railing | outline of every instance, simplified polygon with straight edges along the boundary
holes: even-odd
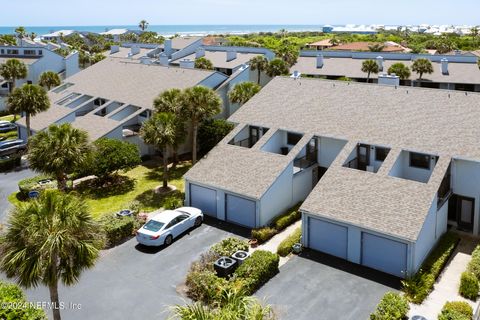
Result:
[[[345,166],[349,168],[352,168],[357,169],[358,167],[358,158],[353,158],[355,159],[350,160]]]
[[[312,160],[307,158],[307,156],[303,156],[305,157],[298,158],[294,160],[294,167],[299,168],[302,170],[303,170],[315,164],[316,162]]]
[[[233,143],[234,145],[248,148],[252,147],[250,145],[250,140],[251,139],[247,138],[239,141],[234,141]]]

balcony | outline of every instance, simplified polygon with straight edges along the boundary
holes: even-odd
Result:
[[[262,146],[261,150],[282,155],[288,155],[291,149],[296,146],[298,142],[302,139],[303,135],[299,133],[289,132],[282,130],[277,130],[267,142]]]
[[[232,139],[229,142],[230,145],[241,146],[239,147],[249,148],[253,147],[268,130],[268,128],[247,125]]]
[[[390,148],[379,146],[365,144],[359,143],[353,150],[345,162],[343,166],[347,168],[376,173],[380,168],[390,151]]]

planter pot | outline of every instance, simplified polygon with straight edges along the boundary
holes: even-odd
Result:
[[[292,249],[293,253],[297,254],[301,253],[302,249],[302,244],[298,243],[295,243],[292,247]]]
[[[249,244],[252,248],[256,248],[258,245],[258,240],[256,239],[251,239],[249,240]]]

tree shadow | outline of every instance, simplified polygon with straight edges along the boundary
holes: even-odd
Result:
[[[136,180],[127,176],[119,175],[115,177],[106,181],[94,180],[90,180],[79,183],[75,189],[79,194],[83,195],[87,195],[95,199],[99,199],[108,197],[127,193],[134,189],[136,182]]]
[[[148,207],[159,208],[164,207],[165,199],[171,197],[178,198],[183,200],[184,196],[183,192],[178,190],[165,194],[158,194],[153,191],[155,190],[148,190],[136,196],[134,200],[140,202],[142,207]]]
[[[186,172],[191,168],[190,164],[183,163],[185,164],[179,164],[175,169],[169,168],[168,176],[169,180],[174,180],[181,179]],[[162,181],[163,179],[163,166],[161,165],[159,166],[149,168],[152,169],[146,174],[146,178],[150,180]]]

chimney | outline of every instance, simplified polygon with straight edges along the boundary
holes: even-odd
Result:
[[[384,67],[384,58],[382,56],[378,56],[376,59],[376,61],[380,71],[383,71]]]
[[[324,59],[323,54],[318,54],[316,58],[316,67],[318,68],[322,68],[324,64]]]
[[[168,55],[166,56],[170,56],[171,55],[173,50],[172,47],[172,39],[166,39],[164,42],[164,52]]]
[[[443,58],[442,60],[441,58],[441,70],[443,75],[447,75],[449,74],[448,67],[448,60],[447,58]]]
[[[202,47],[201,47],[196,50],[195,59],[197,59],[205,56],[205,49]]]
[[[194,69],[195,63],[193,60],[188,59],[184,59],[180,61],[180,67],[183,68],[190,69]]]
[[[228,62],[236,59],[237,57],[237,52],[233,50],[230,50],[226,52],[226,61]]]
[[[112,45],[111,48],[110,54],[112,54],[116,53],[120,51],[119,48],[119,46],[117,45]]]
[[[130,56],[132,56],[140,53],[140,48],[138,46],[134,45],[133,47],[132,45],[130,52]]]
[[[159,56],[159,61],[160,65],[164,66],[168,66],[169,64],[169,58],[167,54],[163,53],[162,52]]]
[[[380,74],[378,77],[378,83],[379,85],[398,86],[400,85],[400,77],[393,73],[389,75],[387,74]]]

